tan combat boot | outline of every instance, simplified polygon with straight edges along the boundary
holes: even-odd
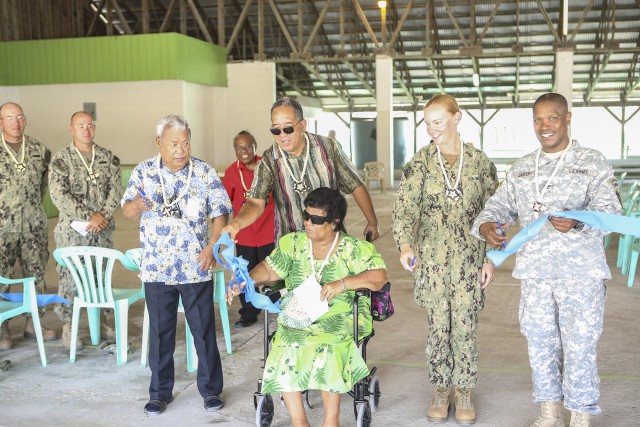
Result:
[[[470,389],[466,388],[459,387],[455,387],[455,420],[458,424],[463,425],[470,425],[475,423],[475,411],[470,398]]]
[[[541,402],[541,414],[535,421],[530,427],[565,427],[562,412],[562,405],[560,401],[548,401],[544,402]]]
[[[62,334],[62,344],[65,349],[69,350],[71,346],[71,324],[72,323],[68,322],[63,325]],[[76,350],[83,350],[83,343],[80,337],[77,337],[76,346]]]
[[[12,348],[13,344],[10,333],[8,325],[8,320],[3,322],[0,326],[0,350],[8,350]]]
[[[107,324],[107,317],[106,313],[101,313],[101,319],[100,332],[101,338],[106,340],[115,342],[116,336],[115,328]]]
[[[24,337],[28,339],[35,339],[36,337],[32,316],[27,316],[26,321],[24,332]],[[57,335],[55,331],[49,329],[41,325],[43,341],[51,341],[57,339]]]
[[[582,413],[573,411],[572,410],[571,415],[570,427],[591,427],[590,420],[591,416],[587,413]]]
[[[428,409],[427,416],[428,421],[438,423],[446,422],[448,418],[449,406],[450,405],[449,398],[449,388],[441,386],[436,386],[434,390],[434,394],[432,402],[430,408]]]

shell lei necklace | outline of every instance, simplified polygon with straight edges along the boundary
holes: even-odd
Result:
[[[285,167],[288,173],[293,181],[293,187],[295,192],[304,197],[309,192],[309,188],[304,180],[309,159],[310,154],[310,144],[309,139],[305,131],[304,135],[306,146],[306,155],[303,163],[303,167],[299,181],[295,175],[289,163],[288,159],[285,155],[280,146],[276,142],[276,145],[284,161]]]
[[[245,183],[242,172],[240,166],[240,162],[238,159],[236,163],[237,165],[237,169],[240,177],[242,188],[243,186],[244,194],[243,192],[245,199],[246,199],[250,198],[249,197],[250,192]]]
[[[539,161],[542,151],[542,147],[539,148],[536,158],[535,163],[535,168],[534,181],[535,189],[537,196],[532,206],[534,212],[538,213],[547,208],[544,202],[544,196],[549,187],[551,182],[557,173],[561,165],[563,164],[565,156],[573,144],[573,139],[567,146],[558,161],[550,177],[547,181],[542,190],[540,190],[539,179]]]
[[[317,273],[315,269],[315,263],[313,253],[313,244],[311,238],[309,241],[309,253],[311,262],[312,272],[313,275],[320,284],[320,277],[321,279],[322,272],[326,265],[333,252],[338,240],[339,236],[340,236],[340,232],[336,231],[336,235],[330,248],[326,256]]]
[[[85,179],[86,181],[90,181],[94,184],[97,184],[97,178],[101,174],[93,172],[93,167],[95,159],[95,147],[92,143],[92,155],[91,162],[88,166],[83,154],[79,150],[72,142],[74,148],[84,167],[88,174],[88,175]]]
[[[157,172],[159,177],[164,206],[163,205],[162,210],[163,216],[173,216],[180,217],[179,210],[177,206],[175,206],[180,199],[184,197],[187,192],[188,192],[193,172],[193,167],[191,159],[190,159],[188,164],[189,170],[186,184],[182,193],[178,194],[174,200],[170,203],[167,203],[167,198],[164,180],[161,173],[161,169],[160,165],[162,156],[158,155],[157,166]]]
[[[447,188],[446,193],[448,199],[453,201],[457,201],[460,199],[461,193],[458,187],[460,182],[462,169],[464,158],[464,144],[461,138],[460,143],[461,148],[459,162],[458,170],[456,180],[453,186],[452,186],[448,175],[443,164],[442,158],[439,146],[436,145],[437,153],[440,167],[444,177]]]
[[[14,164],[17,172],[24,172],[26,168],[25,161],[25,157],[26,143],[24,133],[22,139],[21,158],[19,162],[13,153],[9,148],[5,140],[4,135],[1,131],[0,136],[4,147]]]

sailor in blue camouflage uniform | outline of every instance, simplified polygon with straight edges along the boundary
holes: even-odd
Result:
[[[36,293],[43,294],[46,288],[44,274],[49,255],[48,244],[47,219],[42,204],[47,188],[47,172],[52,153],[37,140],[24,134],[27,123],[27,119],[20,105],[9,101],[0,106],[1,145],[0,152],[0,275],[9,278],[14,277],[14,266],[19,259],[23,277],[35,277]],[[0,350],[10,349],[13,345],[7,320],[0,325]],[[31,317],[27,316],[23,337],[35,339],[35,331]],[[55,331],[42,327],[43,339],[47,341],[57,339]],[[9,286],[1,285],[0,292],[9,292]],[[45,307],[39,307],[40,318],[45,314]]]
[[[522,332],[527,339],[532,376],[534,402],[541,402],[541,414],[531,426],[564,426],[562,404],[571,411],[571,427],[589,426],[591,415],[599,414],[599,380],[596,363],[596,345],[602,331],[604,306],[606,292],[605,281],[611,278],[602,242],[606,232],[589,227],[572,219],[549,217],[549,221],[538,234],[518,252],[513,276],[522,280],[519,317]],[[566,99],[560,94],[548,93],[538,98],[533,107],[534,131],[542,146],[515,163],[509,171],[505,181],[474,222],[472,234],[485,239],[492,245],[499,246],[505,239],[497,229],[498,220],[503,226],[519,220],[524,228],[542,215],[565,210],[587,210],[616,214],[621,212],[621,204],[611,166],[600,152],[582,146],[567,134],[571,119]]]
[[[53,156],[49,172],[50,197],[59,210],[58,222],[54,230],[54,236],[57,248],[73,246],[93,246],[113,249],[113,234],[115,227],[114,213],[118,207],[122,194],[120,159],[109,150],[94,143],[94,138],[96,126],[91,115],[83,110],[72,114],[70,128],[73,141]],[[73,302],[77,292],[70,270],[57,264],[57,270],[60,276],[58,294],[68,300],[72,304],[57,304],[54,310],[63,323],[62,343],[65,348],[70,349]],[[106,323],[104,310],[101,316],[101,335],[103,339],[115,340],[115,329]],[[87,222],[85,237],[70,226],[73,221]],[[83,348],[82,340],[78,337],[76,345],[77,350]]]

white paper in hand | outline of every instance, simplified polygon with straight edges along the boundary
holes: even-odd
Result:
[[[321,302],[320,295],[322,288],[314,276],[310,276],[301,284],[292,291],[309,317],[314,323],[317,319],[328,311],[328,303],[326,300]]]
[[[70,226],[76,231],[84,237],[88,234],[88,230],[87,232],[86,229],[89,223],[85,221],[79,221],[75,220],[71,222]]]

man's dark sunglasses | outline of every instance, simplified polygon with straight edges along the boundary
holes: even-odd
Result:
[[[315,225],[321,225],[325,223],[330,221],[330,218],[329,218],[325,216],[313,215],[309,214],[305,209],[302,213],[304,221],[308,221],[309,220]]]
[[[283,132],[288,135],[293,133],[295,129],[295,126],[301,122],[299,120],[295,125],[286,127],[281,129],[279,128],[270,128],[270,132],[274,135],[280,135],[282,131]]]

